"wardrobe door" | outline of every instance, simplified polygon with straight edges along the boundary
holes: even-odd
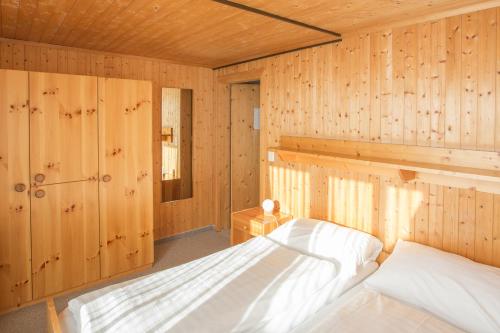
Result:
[[[30,211],[29,188],[29,117],[28,94],[28,73],[22,71],[0,70],[0,227],[0,310],[10,308],[32,299],[31,286],[31,271],[30,258],[31,254],[30,239]]]
[[[83,181],[35,187],[31,190],[32,249],[33,295],[35,299],[64,290],[82,285],[100,278],[99,245],[98,190],[98,181]]]
[[[97,78],[88,76],[30,72],[30,105],[31,109],[30,124],[30,150],[31,178],[34,185],[41,185],[92,179],[96,179],[98,172]]]
[[[99,78],[98,86],[99,96],[99,171],[101,258],[101,269],[102,277],[106,277],[152,263],[153,259],[153,216],[152,141],[152,107],[151,103],[152,93],[151,82],[103,78]]]

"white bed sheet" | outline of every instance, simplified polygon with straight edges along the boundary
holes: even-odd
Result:
[[[247,242],[186,264],[85,294],[70,301],[67,308],[59,315],[63,328],[68,332],[103,332],[107,331],[138,332],[174,331],[179,332],[288,332],[324,306],[375,271],[378,266],[375,262],[368,265],[352,278],[344,278],[332,262],[298,252],[264,237],[257,237]]]
[[[465,333],[465,332],[426,311],[377,292],[359,284],[342,295],[334,302],[324,307],[295,328],[291,333],[314,333],[331,332],[354,333],[399,333],[403,332],[422,333]]]

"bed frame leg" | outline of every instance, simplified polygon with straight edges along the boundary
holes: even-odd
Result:
[[[51,333],[62,333],[59,320],[56,310],[53,298],[49,298],[46,300],[47,312],[47,318],[48,332]]]

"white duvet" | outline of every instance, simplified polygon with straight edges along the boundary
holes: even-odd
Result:
[[[422,333],[464,333],[463,331],[428,312],[375,291],[359,285],[351,290],[334,303],[325,307],[293,330],[293,333],[324,333],[331,332],[354,333],[399,333],[403,332]]]
[[[246,331],[275,332],[288,332],[362,278],[375,269],[375,265],[358,276],[350,279],[344,279],[333,262],[321,259],[292,250],[264,237],[257,237],[245,243],[177,267],[95,291],[69,301],[68,308],[77,327],[78,332],[163,332],[171,330],[177,332],[241,332]]]

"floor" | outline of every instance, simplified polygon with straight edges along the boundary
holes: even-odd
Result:
[[[229,237],[227,232],[216,232],[212,229],[206,229],[187,234],[183,236],[156,242],[155,247],[155,262],[152,268],[146,271],[125,277],[107,284],[102,284],[93,288],[84,290],[59,297],[55,299],[57,309],[60,311],[66,307],[68,300],[94,289],[100,288],[106,285],[119,282],[182,264],[224,249],[229,247]],[[40,303],[0,316],[0,332],[5,333],[46,332],[46,318],[45,303]]]

